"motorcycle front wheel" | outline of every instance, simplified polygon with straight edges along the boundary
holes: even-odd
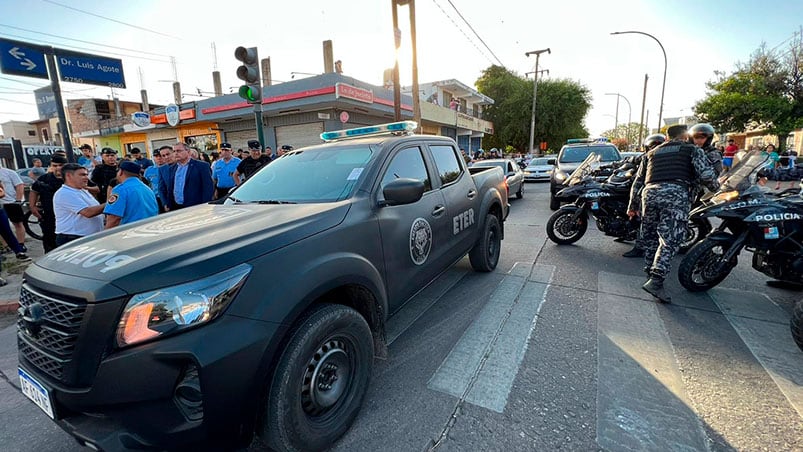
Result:
[[[588,222],[584,215],[579,215],[576,219],[577,208],[563,208],[553,214],[549,219],[546,225],[546,231],[549,238],[555,243],[561,245],[574,243],[584,235],[587,229]]]
[[[736,255],[729,262],[723,262],[724,255],[730,246],[730,242],[715,240],[705,239],[692,248],[682,260],[678,270],[678,279],[682,286],[688,290],[694,292],[706,291],[715,286],[725,279],[736,265],[737,261]]]
[[[712,228],[711,224],[708,219],[700,218],[691,220],[687,221],[685,238],[680,247],[678,253],[683,254],[687,253],[692,247],[707,236],[711,232]]]

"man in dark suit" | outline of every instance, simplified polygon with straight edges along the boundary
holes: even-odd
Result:
[[[166,181],[166,210],[174,210],[208,202],[212,200],[214,191],[211,169],[209,164],[203,161],[191,159],[189,147],[183,143],[178,143],[172,147],[175,154],[175,165],[169,166],[169,175]]]

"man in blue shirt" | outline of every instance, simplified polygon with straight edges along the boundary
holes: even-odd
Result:
[[[136,147],[131,149],[131,154],[134,158],[133,162],[137,164],[141,168],[140,175],[149,167],[154,166],[154,162],[149,159],[142,154],[140,149]]]
[[[155,196],[152,190],[139,179],[140,166],[130,161],[122,161],[119,166],[117,177],[118,183],[112,190],[103,212],[106,216],[106,222],[105,229],[107,229],[157,215],[158,209]]]
[[[236,184],[233,176],[241,160],[232,156],[232,146],[228,143],[222,143],[220,147],[221,149],[221,156],[212,165],[212,176],[215,188],[215,194],[214,199],[223,198]]]
[[[190,158],[190,148],[184,143],[176,143],[173,147],[176,163],[170,166],[169,173],[164,182],[159,184],[163,187],[162,195],[166,210],[171,211],[212,201],[214,190],[210,165],[202,161]]]
[[[159,213],[164,213],[164,205],[161,199],[159,186],[160,168],[164,162],[163,158],[161,154],[161,149],[154,151],[154,157],[155,165],[145,169],[143,176],[148,182],[156,198],[158,206]]]

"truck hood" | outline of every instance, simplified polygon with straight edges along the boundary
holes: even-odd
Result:
[[[269,205],[247,204],[226,205],[208,204],[181,210],[122,226],[77,240],[52,251],[35,262],[34,266],[63,274],[111,282],[127,292],[163,287],[207,276],[273,251],[331,228],[342,222],[349,209],[350,202],[343,201],[338,203]]]

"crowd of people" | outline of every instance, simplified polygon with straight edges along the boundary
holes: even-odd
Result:
[[[69,162],[65,151],[58,151],[51,157],[49,166],[34,175],[28,198],[31,214],[39,219],[45,253],[81,237],[170,211],[178,210],[225,197],[232,188],[240,184],[271,162],[271,147],[263,148],[258,140],[249,140],[247,152],[239,149],[236,157],[230,143],[221,143],[219,152],[212,152],[211,157],[183,142],[161,147],[153,152],[153,160],[147,158],[139,148],[132,148],[129,154],[121,158],[117,150],[105,147],[96,156],[91,146],[82,144],[77,160]],[[0,168],[0,184],[3,207],[0,211],[0,235],[19,260],[29,260],[24,243],[25,234],[23,209],[24,185],[18,174],[10,169]],[[279,157],[293,148],[285,144],[277,153]]]

